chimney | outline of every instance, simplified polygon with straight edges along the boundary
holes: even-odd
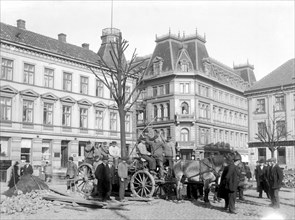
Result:
[[[66,35],[62,33],[61,33],[59,34],[58,35],[58,40],[64,43],[66,43]]]
[[[21,29],[26,29],[25,26],[25,21],[20,19],[18,19],[17,22],[17,27]]]
[[[84,48],[89,50],[89,44],[87,43],[83,43],[82,46],[82,48]]]

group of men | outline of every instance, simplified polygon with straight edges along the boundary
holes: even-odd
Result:
[[[169,166],[168,175],[172,176],[173,164],[176,157],[176,152],[175,145],[172,141],[170,136],[168,136],[166,140],[163,138],[159,132],[155,130],[155,133],[153,137],[149,135],[147,130],[145,130],[141,136],[139,138],[139,143],[137,147],[139,157],[143,158],[144,159],[148,162],[149,169],[151,173],[155,175],[156,173],[156,168],[158,165],[159,171],[159,178],[163,180],[164,176],[164,163],[168,162]]]
[[[257,184],[257,192],[259,192],[259,198],[262,198],[263,191],[265,192],[267,196],[271,201],[271,202],[270,206],[274,208],[278,208],[280,207],[279,196],[279,189],[281,188],[283,179],[283,172],[282,170],[276,162],[276,158],[272,158],[267,160],[261,159],[257,161],[257,165],[255,169],[255,176]]]

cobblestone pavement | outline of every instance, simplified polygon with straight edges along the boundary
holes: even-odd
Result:
[[[264,194],[264,198],[259,198],[255,188],[245,191],[245,201],[237,201],[236,205],[238,214],[231,214],[223,210],[224,204],[223,200],[219,203],[212,203],[212,197],[210,197],[211,205],[206,205],[201,201],[184,201],[178,203],[174,201],[168,201],[160,199],[156,199],[149,203],[143,202],[128,201],[125,203],[127,210],[90,209],[89,207],[88,212],[63,209],[59,207],[55,207],[47,210],[39,210],[37,214],[31,215],[16,214],[14,215],[1,215],[0,219],[81,219],[123,219],[128,220],[169,219],[248,219],[283,219],[287,220],[291,219],[295,219],[295,206],[294,189],[288,189],[284,188],[280,190],[281,208],[277,210],[269,207],[270,202]],[[52,185],[51,187],[60,191],[65,191],[66,186],[60,185]]]

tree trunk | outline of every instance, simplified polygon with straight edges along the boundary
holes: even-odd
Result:
[[[271,152],[271,158],[275,157],[274,156],[275,149],[273,148],[269,148],[269,149]]]
[[[126,143],[126,138],[125,123],[125,119],[126,113],[124,109],[124,106],[123,105],[121,106],[122,105],[118,106],[119,115],[120,119],[120,134],[121,150],[121,157],[123,157],[127,156]]]

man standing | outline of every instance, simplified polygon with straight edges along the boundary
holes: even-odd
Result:
[[[168,161],[169,165],[169,176],[172,176],[173,172],[173,166],[176,155],[175,145],[174,144],[171,140],[171,139],[170,135],[168,138],[167,136],[167,140],[164,146],[164,149],[165,161]]]
[[[156,163],[159,167],[159,169],[160,179],[163,180],[164,176],[164,171],[163,162],[164,156],[163,158],[164,152],[164,143],[160,140],[159,136],[158,138],[156,138],[153,145],[152,146],[152,154],[156,161]]]
[[[67,164],[66,178],[68,179],[67,184],[67,193],[71,192],[70,191],[71,188],[73,192],[75,190],[74,188],[76,179],[78,175],[78,170],[77,166],[73,161],[73,157],[69,157],[68,166]]]
[[[264,164],[265,163],[264,159],[260,159],[259,161],[259,165],[256,166],[255,172],[255,176],[257,184],[257,192],[259,192],[259,198],[262,198],[262,195],[263,191],[266,191],[265,187],[264,172],[265,171]]]
[[[32,175],[33,173],[33,169],[31,163],[30,165],[30,160],[28,159],[26,159],[26,163],[22,169],[22,175],[29,175],[27,174]]]
[[[95,171],[95,176],[98,181],[97,186],[98,196],[104,201],[110,198],[107,197],[110,195],[110,170],[108,164],[108,157],[104,156],[103,155],[102,162],[102,163],[98,165]]]
[[[283,177],[283,172],[282,170],[276,162],[276,158],[271,158],[271,166],[269,176],[270,193],[271,201],[271,206],[274,208],[280,208],[279,193],[279,191],[282,185]]]
[[[231,164],[225,167],[221,178],[220,190],[222,193],[222,198],[224,198],[225,202],[225,210],[229,209],[229,212],[233,214],[237,214],[235,207],[237,189],[238,185],[238,167],[237,167],[241,160],[241,156],[239,155],[235,155],[234,159],[234,163]]]
[[[112,159],[113,159],[113,164],[114,162],[115,169],[118,169],[118,165],[119,157],[121,157],[121,151],[120,147],[117,146],[117,142],[116,141],[112,141],[112,142],[109,148],[109,153]]]
[[[128,166],[127,162],[128,158],[127,157],[123,157],[118,165],[118,169],[119,183],[119,200],[122,202],[126,201],[125,200],[125,189],[127,185],[128,177]]]

